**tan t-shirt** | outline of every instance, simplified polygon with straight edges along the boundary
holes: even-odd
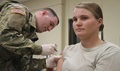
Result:
[[[63,61],[62,71],[120,71],[120,47],[111,43],[107,42],[105,42],[101,45],[93,48],[85,48],[80,44],[82,43],[78,43],[75,45],[66,46],[63,52],[63,56],[64,62]]]

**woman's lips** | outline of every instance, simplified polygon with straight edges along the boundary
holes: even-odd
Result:
[[[76,31],[80,31],[79,32],[85,29],[81,28],[77,28]]]

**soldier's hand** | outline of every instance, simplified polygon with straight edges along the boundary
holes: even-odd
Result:
[[[42,47],[42,51],[41,55],[49,55],[54,54],[55,50],[56,52],[57,45],[55,44],[43,44]]]
[[[46,60],[46,67],[48,68],[52,68],[56,67],[57,60],[58,61],[61,57],[61,55],[55,55],[48,57]]]

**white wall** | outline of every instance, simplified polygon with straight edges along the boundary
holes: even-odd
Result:
[[[36,10],[46,7],[49,7],[54,9],[58,15],[60,19],[60,22],[58,26],[50,32],[42,33],[43,34],[38,34],[40,38],[40,40],[36,43],[38,44],[51,43],[55,43],[59,46],[58,47],[59,52],[64,49],[64,46],[68,45],[68,19],[72,17],[72,15],[73,9],[75,5],[81,2],[86,1],[97,2],[95,3],[99,4],[103,11],[104,19],[104,26],[105,24],[104,33],[104,39],[111,42],[116,44],[120,46],[120,20],[119,22],[120,16],[120,0],[108,0],[110,1],[106,0],[31,0],[31,1],[23,3],[24,4],[29,7],[29,8],[33,13]]]
[[[104,18],[104,22],[105,26],[104,33],[105,37],[104,38],[109,41],[114,43],[120,46],[120,0],[112,0],[106,1],[108,0],[103,0],[103,6]]]

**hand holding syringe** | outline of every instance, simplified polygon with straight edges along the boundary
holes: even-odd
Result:
[[[57,51],[56,47],[57,49],[57,45],[55,44],[43,44],[42,47],[42,51],[41,55],[49,55],[53,54]]]
[[[43,47],[51,47],[51,49],[49,50],[51,53],[47,55],[46,55],[46,67],[47,67],[47,71],[48,69],[53,69],[54,67],[56,67],[56,63],[61,58],[61,55],[57,55],[54,53],[57,52],[57,45],[56,44],[47,44],[47,45],[43,45]],[[47,51],[47,49],[46,50]],[[49,45],[49,46],[48,46]],[[45,53],[44,54],[45,54]]]

